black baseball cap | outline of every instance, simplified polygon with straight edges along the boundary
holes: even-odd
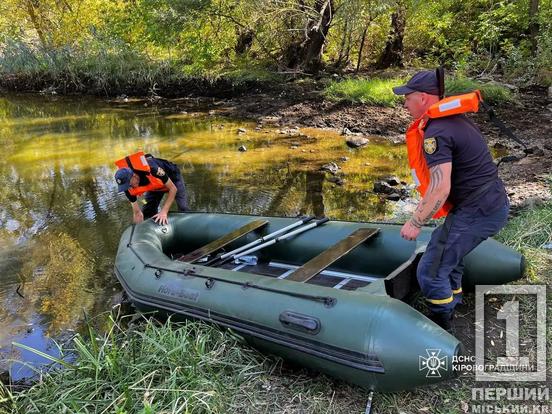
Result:
[[[405,85],[392,88],[395,95],[404,95],[409,94],[415,92],[424,92],[433,95],[440,96],[439,88],[439,84],[435,70],[429,71],[422,71],[415,74]]]
[[[129,168],[121,168],[116,171],[115,175],[115,179],[118,185],[118,192],[123,192],[128,190],[130,186],[130,179],[131,179],[133,175],[133,171]]]

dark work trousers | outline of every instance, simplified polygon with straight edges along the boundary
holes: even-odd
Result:
[[[166,193],[161,191],[151,191],[145,193],[144,198],[146,203],[142,209],[143,214],[145,219],[151,218],[153,216],[158,213],[159,206],[162,198]],[[177,189],[175,200],[178,207],[178,211],[184,212],[189,210],[187,199],[187,195],[185,185],[181,178],[174,183]]]
[[[505,203],[505,205],[486,216],[464,211],[460,208],[453,215],[448,236],[445,243],[441,259],[438,265],[434,263],[439,257],[438,239],[443,231],[443,224],[435,229],[417,268],[417,278],[430,310],[434,313],[450,313],[462,299],[462,277],[464,266],[464,257],[482,242],[497,233],[506,224],[509,210],[509,203]]]

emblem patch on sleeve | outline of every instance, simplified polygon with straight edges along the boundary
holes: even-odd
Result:
[[[165,171],[161,168],[159,167],[157,171],[157,175],[161,177],[165,175]]]
[[[432,137],[428,137],[430,138],[425,138],[423,144],[424,151],[428,154],[434,154],[437,149],[437,143],[436,138]]]

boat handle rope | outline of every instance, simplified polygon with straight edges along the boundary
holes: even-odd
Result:
[[[245,289],[250,288],[256,289],[273,293],[277,293],[290,296],[314,301],[323,303],[328,308],[334,307],[337,302],[337,298],[326,296],[319,296],[285,291],[261,286],[247,282],[244,283],[211,276],[203,275],[195,271],[195,265],[192,269],[180,270],[173,269],[156,266],[145,262],[133,247],[132,239],[134,234],[135,224],[133,224],[130,237],[127,246],[146,268],[155,269],[156,278],[159,278],[161,274],[157,277],[157,272],[168,272],[179,274],[186,276],[192,275],[201,278],[206,279],[206,287],[210,290],[216,281],[229,284],[240,286]],[[209,282],[210,288],[207,284]]]
[[[193,276],[206,279],[206,284],[208,283],[212,287],[216,281],[239,286],[244,289],[252,288],[269,292],[282,294],[294,297],[306,299],[324,303],[325,306],[329,308],[335,306],[338,300],[334,297],[322,296],[318,296],[285,291],[261,286],[248,282],[238,282],[216,277],[204,275],[192,271],[184,270],[184,271],[151,265],[146,263],[144,267],[172,273],[181,274],[185,276]]]

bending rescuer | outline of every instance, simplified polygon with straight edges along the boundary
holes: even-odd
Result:
[[[118,192],[124,192],[132,206],[134,223],[139,223],[148,218],[153,218],[155,222],[165,225],[168,221],[167,216],[172,203],[176,200],[179,211],[188,211],[187,196],[184,182],[178,166],[171,162],[142,152],[138,152],[116,161],[116,165],[120,168],[115,172],[115,179],[118,185]],[[144,195],[146,203],[142,209],[139,208],[137,197]],[[160,211],[158,206],[166,192],[167,197]]]

